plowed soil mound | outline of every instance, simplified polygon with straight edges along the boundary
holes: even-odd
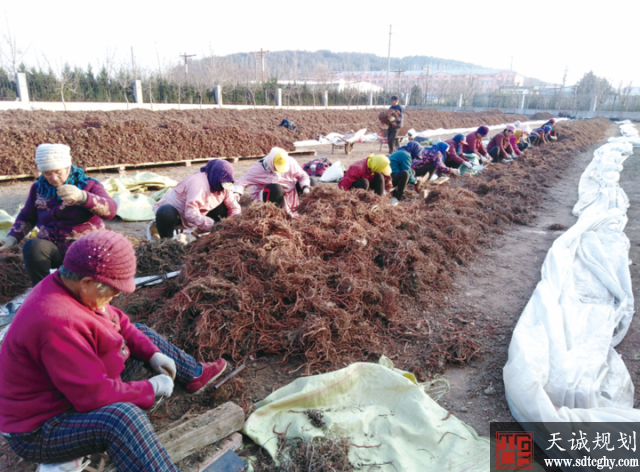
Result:
[[[315,138],[317,134],[323,134],[366,128],[370,131],[379,132],[381,126],[378,119],[379,110],[328,110],[306,111],[282,110],[201,110],[152,112],[139,110],[104,112],[85,112],[9,111],[0,113],[0,175],[35,174],[34,156],[37,145],[41,143],[64,143],[71,147],[75,165],[86,167],[195,159],[211,157],[244,157],[265,155],[274,145],[293,151],[293,141]],[[489,125],[527,119],[518,115],[505,115],[498,110],[480,113],[458,113],[429,110],[407,110],[404,124],[419,130],[445,128],[473,127],[483,123]],[[298,127],[295,133],[277,126],[284,117],[294,121]]]

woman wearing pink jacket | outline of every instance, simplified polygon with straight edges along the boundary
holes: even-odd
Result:
[[[275,146],[267,156],[254,164],[235,184],[234,191],[239,199],[247,186],[253,186],[251,196],[253,200],[273,203],[285,209],[293,218],[298,216],[296,211],[299,204],[299,194],[310,192],[310,177],[302,168],[295,159],[291,158],[285,150]]]
[[[226,161],[216,159],[210,161],[197,172],[183,180],[175,187],[169,190],[153,208],[156,215],[156,228],[161,238],[172,238],[176,229],[192,229],[199,233],[210,232],[214,222],[219,222],[222,218],[234,216],[241,214],[241,208],[233,193],[234,181],[233,167]]]

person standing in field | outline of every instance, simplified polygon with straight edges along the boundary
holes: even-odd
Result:
[[[399,105],[399,101],[398,96],[391,96],[391,107],[388,109],[398,111],[400,114],[398,118],[391,118],[390,121],[388,131],[388,139],[389,153],[390,155],[394,152],[396,144],[396,137],[398,130],[402,127],[404,111],[403,107]]]

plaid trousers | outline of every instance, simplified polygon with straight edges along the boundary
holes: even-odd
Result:
[[[171,461],[166,451],[159,441],[147,417],[141,409],[130,403],[115,403],[88,413],[79,413],[74,410],[67,411],[50,419],[37,429],[27,433],[3,434],[15,453],[25,460],[38,463],[60,463],[96,453],[107,452],[119,472],[166,472],[179,471]],[[135,325],[166,355],[175,360],[177,369],[176,382],[187,384],[193,379],[198,365],[194,358],[170,343],[151,329],[141,324]],[[143,362],[134,360],[126,367],[121,376],[124,382],[131,380],[136,371],[143,366]]]

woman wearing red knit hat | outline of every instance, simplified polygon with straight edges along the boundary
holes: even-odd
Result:
[[[4,339],[0,358],[0,430],[14,451],[25,460],[45,464],[64,463],[90,454],[107,452],[119,471],[177,471],[142,410],[151,408],[156,397],[172,395],[174,381],[185,386],[189,393],[202,392],[205,386],[225,370],[227,362],[222,359],[202,365],[144,325],[131,323],[126,314],[110,305],[110,300],[121,293],[135,291],[136,258],[132,245],[121,234],[110,231],[97,231],[84,236],[71,245],[59,270],[43,279],[29,294],[18,311]],[[156,374],[148,380],[129,380],[144,364]],[[125,361],[133,359],[125,368]]]

